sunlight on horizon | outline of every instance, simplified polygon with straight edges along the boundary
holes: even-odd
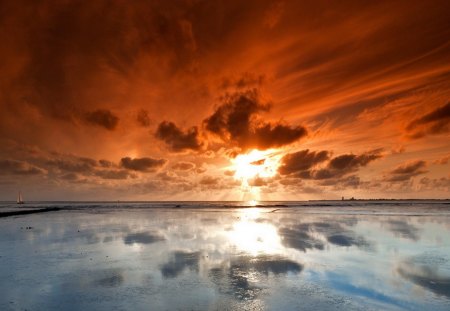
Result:
[[[250,196],[242,199],[248,201],[250,205],[257,205],[250,202],[254,203],[261,199],[258,187],[252,186],[252,179],[262,178],[260,179],[269,178],[275,176],[279,166],[279,162],[281,158],[281,154],[275,150],[272,149],[264,151],[254,149],[248,153],[244,154],[240,154],[230,161],[232,161],[230,169],[234,170],[234,179],[241,181],[241,191],[250,195]]]

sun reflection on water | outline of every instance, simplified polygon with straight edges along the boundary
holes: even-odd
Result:
[[[250,208],[241,210],[238,216],[238,221],[232,225],[232,229],[227,233],[229,241],[235,246],[237,250],[246,252],[254,256],[265,254],[271,254],[280,253],[283,248],[276,227],[269,223],[259,221],[261,214],[261,210],[258,208]]]

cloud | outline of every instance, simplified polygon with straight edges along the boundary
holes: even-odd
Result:
[[[311,172],[310,178],[319,180],[324,179],[337,178],[356,171],[361,167],[365,166],[369,163],[373,161],[382,157],[381,150],[377,149],[360,155],[350,154],[346,154],[335,157],[330,160],[325,168],[319,169]]]
[[[256,176],[248,180],[248,182],[249,186],[256,187],[260,187],[265,186],[269,184],[270,184],[271,180],[270,178],[265,178],[258,176]]]
[[[384,180],[392,182],[399,182],[406,181],[415,176],[429,172],[424,168],[428,165],[425,161],[421,160],[416,160],[414,161],[407,162],[398,166],[392,170],[388,172],[386,176],[384,176]]]
[[[52,167],[55,167],[61,171],[79,173],[86,173],[84,174],[90,173],[97,167],[98,163],[95,159],[66,155],[59,154],[57,158],[46,161],[46,164]]]
[[[172,164],[172,169],[176,170],[187,171],[193,169],[195,166],[196,165],[190,162],[179,162],[173,165]]]
[[[278,170],[280,174],[285,175],[296,173],[301,171],[305,171],[310,169],[317,164],[325,161],[329,159],[329,151],[310,151],[308,149],[297,152],[288,154],[284,156],[281,160],[281,164]]]
[[[270,105],[261,103],[258,92],[254,89],[249,91],[237,92],[223,96],[224,103],[216,109],[216,110],[211,116],[204,120],[206,130],[218,136],[225,142],[245,150],[252,148],[262,149],[261,150],[288,145],[307,135],[307,130],[301,126],[292,127],[281,123],[273,123],[262,121],[257,118],[258,114],[262,112],[268,112],[270,109]]]
[[[247,89],[251,88],[260,87],[266,82],[267,78],[265,75],[260,74],[258,75],[250,72],[246,72],[236,77],[228,77],[224,78],[221,84],[220,88],[225,90],[230,89],[230,90],[243,89]]]
[[[185,132],[184,132],[172,122],[164,121],[159,124],[159,125],[155,134],[155,137],[165,142],[169,147],[172,151],[177,152],[188,150],[200,150],[202,144],[199,139],[198,129],[196,126],[192,127]]]
[[[162,159],[155,159],[147,157],[141,158],[135,158],[133,159],[129,157],[126,157],[121,159],[121,166],[127,169],[137,171],[144,172],[153,171],[158,168],[163,166],[166,162],[166,160]]]
[[[410,133],[407,135],[411,138],[416,139],[423,137],[427,135],[436,135],[450,132],[450,101],[446,105],[439,107],[425,115],[412,121],[407,125],[406,130]]]
[[[46,172],[42,169],[38,167],[32,165],[26,162],[15,160],[11,160],[5,159],[7,160],[0,160],[0,174],[3,175],[37,175],[45,173]]]
[[[432,178],[424,177],[420,179],[420,185],[423,190],[443,190],[447,192],[447,194],[450,190],[450,177]]]
[[[321,180],[334,179],[334,184],[340,183],[336,178],[341,178],[346,175],[357,171],[358,169],[367,165],[371,162],[382,157],[382,149],[376,149],[359,155],[351,154],[343,154],[329,159],[330,151],[325,151],[315,152],[307,149],[294,153],[288,154],[281,159],[281,164],[279,170],[281,175],[303,179]],[[342,185],[346,183],[353,186],[359,183],[359,178],[356,176],[344,180],[340,180]],[[316,167],[316,166],[328,160],[324,167]],[[333,182],[322,182],[326,185],[332,185]]]
[[[360,155],[349,154],[341,155],[330,160],[329,165],[328,163],[328,168],[338,170],[352,170],[361,166],[365,166],[370,162],[381,157],[378,151],[371,153],[367,153]]]
[[[448,155],[446,156],[436,160],[433,162],[434,164],[445,165],[448,163],[449,163],[450,159],[450,155]]]
[[[149,127],[151,123],[151,122],[148,111],[143,109],[142,109],[138,111],[136,118],[137,123],[143,127]]]
[[[319,185],[324,186],[332,186],[337,190],[343,190],[351,188],[355,189],[359,187],[362,183],[360,177],[356,175],[352,175],[348,176],[344,176],[337,179],[324,179],[319,182]]]
[[[126,179],[131,176],[129,172],[126,170],[99,170],[95,172],[95,175],[104,179],[112,179],[119,180]]]
[[[215,186],[219,184],[219,178],[210,176],[204,176],[199,182],[200,185],[209,186]]]
[[[108,130],[113,130],[117,127],[119,120],[120,119],[111,112],[111,111],[104,109],[98,109],[98,110],[87,112],[84,115],[85,120],[89,123],[95,125],[103,127]]]

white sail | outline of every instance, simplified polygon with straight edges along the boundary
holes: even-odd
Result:
[[[19,192],[17,200],[17,204],[23,204],[24,203],[23,200],[21,192]]]

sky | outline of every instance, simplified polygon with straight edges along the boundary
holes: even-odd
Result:
[[[27,200],[297,200],[359,198],[450,198],[450,1],[268,1],[202,0],[168,1],[4,1],[0,3],[0,200],[15,200],[19,190]]]

